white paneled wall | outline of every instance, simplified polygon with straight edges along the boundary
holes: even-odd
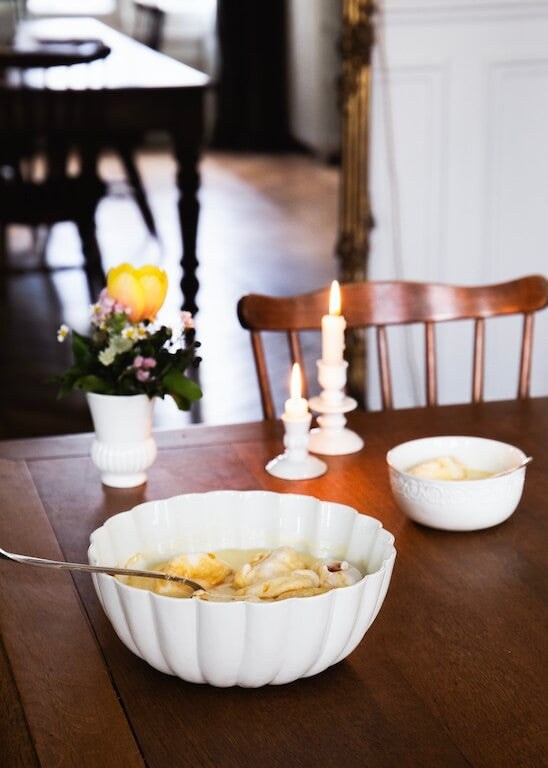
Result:
[[[385,0],[378,15],[372,102],[371,191],[375,221],[370,264],[370,279],[428,280],[464,284],[498,282],[526,274],[548,272],[548,6],[547,0],[415,0]],[[517,385],[516,369],[520,324],[514,318],[488,323],[486,398],[514,397]],[[443,326],[439,333],[440,401],[455,402],[468,398],[471,375],[471,324],[463,322],[462,327]],[[413,332],[394,332],[395,401],[398,406],[410,406],[422,401],[422,375],[411,363],[411,358],[422,351],[422,337]],[[548,395],[548,311],[537,320],[532,387],[532,394]],[[379,405],[378,387],[372,381],[371,406]]]
[[[342,17],[340,0],[290,0],[287,5],[288,63],[288,92],[290,129],[293,137],[320,157],[328,158],[339,151],[340,143],[340,122],[337,107],[337,86],[339,74],[339,56],[337,48],[337,40],[340,34]]]

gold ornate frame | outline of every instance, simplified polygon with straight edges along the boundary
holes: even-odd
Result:
[[[374,40],[373,18],[376,4],[370,0],[343,0],[343,23],[341,41],[341,62],[340,105],[342,120],[341,155],[341,177],[339,211],[339,230],[336,250],[339,263],[339,275],[342,282],[355,282],[367,279],[370,232],[373,224],[368,186],[369,174],[369,152],[371,73],[371,57]],[[354,330],[347,333],[346,346],[346,358],[349,362],[348,377],[348,391],[363,407],[365,398],[364,385],[366,380],[365,331]]]

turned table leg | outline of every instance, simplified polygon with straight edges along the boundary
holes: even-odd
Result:
[[[179,193],[178,208],[182,239],[182,251],[181,265],[182,269],[181,288],[183,296],[183,308],[195,314],[198,310],[196,300],[199,284],[196,272],[198,267],[197,250],[197,234],[199,211],[200,206],[197,194],[199,188],[200,180],[198,165],[199,153],[197,147],[185,146],[175,138],[175,153],[177,161],[177,184]]]

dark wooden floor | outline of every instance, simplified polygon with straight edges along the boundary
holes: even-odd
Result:
[[[326,284],[337,275],[334,253],[337,217],[338,171],[304,155],[253,156],[209,153],[202,163],[201,214],[198,245],[200,290],[198,297],[197,334],[202,344],[203,361],[199,374],[204,396],[189,415],[178,412],[170,400],[156,404],[155,426],[175,427],[191,421],[218,424],[253,420],[261,417],[258,394],[248,336],[240,327],[236,315],[237,298],[248,292],[265,292],[280,295],[315,289]],[[55,387],[47,383],[47,377],[60,371],[69,363],[69,348],[56,342],[56,330],[62,321],[84,333],[88,327],[89,305],[96,297],[90,296],[81,266],[82,258],[76,231],[70,223],[53,228],[46,253],[47,270],[36,269],[39,264],[33,252],[31,233],[18,227],[10,229],[11,265],[16,271],[1,278],[0,340],[1,360],[0,393],[0,437],[18,437],[65,433],[92,429],[83,395],[77,394],[58,402]],[[157,263],[169,272],[170,288],[161,318],[166,322],[175,317],[180,306],[179,233],[175,205],[174,166],[169,154],[156,151],[141,154],[139,161],[159,230],[159,241],[149,237],[134,203],[123,186],[123,174],[113,157],[103,159],[102,175],[113,182],[110,196],[101,203],[98,213],[98,233],[106,269],[125,260],[135,264]],[[281,339],[271,345],[269,355],[279,408],[287,394],[290,365]],[[320,341],[312,335],[306,342],[312,377]]]

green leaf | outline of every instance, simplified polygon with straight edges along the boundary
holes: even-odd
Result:
[[[188,411],[191,406],[191,402],[185,398],[180,397],[175,393],[171,391],[170,395],[173,399],[178,409],[182,411]],[[163,394],[162,397],[163,399]]]
[[[192,400],[198,399],[202,396],[202,392],[197,383],[181,374],[179,371],[171,371],[163,377],[163,384],[170,393],[174,392],[182,397]]]
[[[57,396],[58,400],[68,395],[73,389],[73,384],[71,380],[61,380]]]
[[[98,376],[90,374],[91,375],[86,375],[79,378],[75,381],[73,386],[78,389],[80,389],[85,392],[106,393],[109,388],[108,384]]]
[[[80,368],[85,368],[91,364],[93,360],[93,355],[91,349],[91,344],[89,339],[79,334],[75,330],[72,333],[72,348],[75,362]]]

